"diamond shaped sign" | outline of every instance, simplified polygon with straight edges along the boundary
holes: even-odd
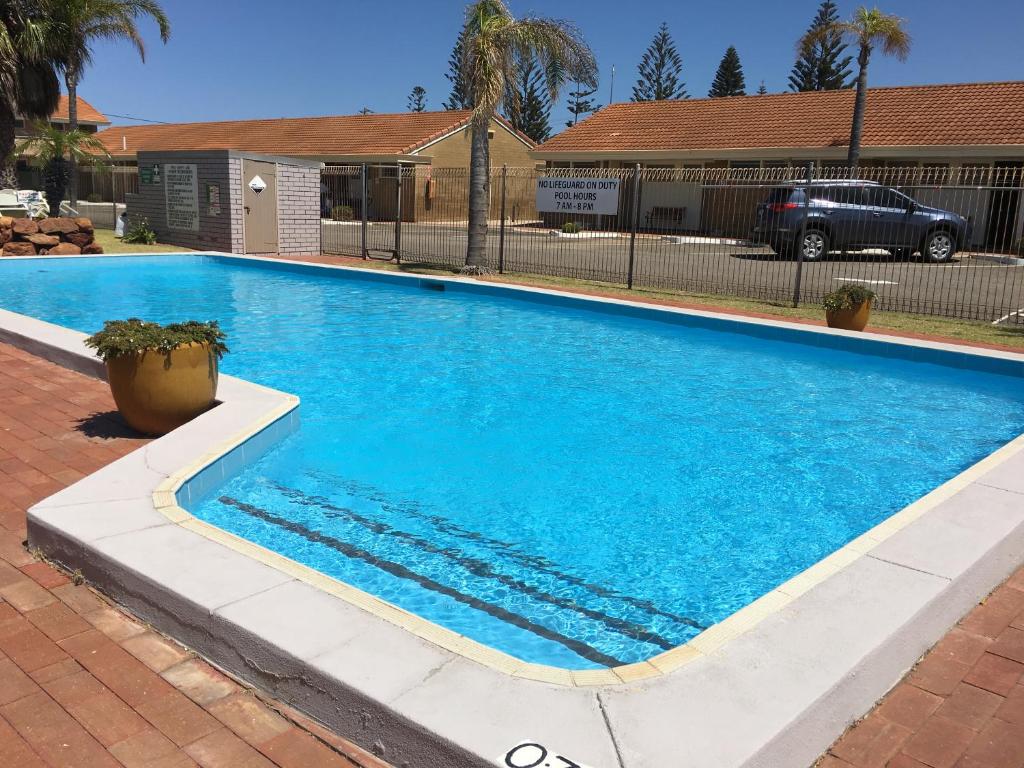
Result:
[[[268,185],[258,174],[250,181],[248,186],[254,193],[258,195],[266,189]]]

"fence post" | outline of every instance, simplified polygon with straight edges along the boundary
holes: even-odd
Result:
[[[810,202],[810,188],[813,181],[814,165],[813,161],[808,163],[806,175],[807,187],[805,191],[804,208],[799,238],[796,244],[797,261],[794,287],[793,308],[798,307],[800,302],[801,286],[804,257],[804,246]]]
[[[507,172],[507,165],[503,165],[502,170],[501,188],[500,211],[499,247],[498,262],[498,268],[499,274],[503,274],[504,262],[505,239],[506,217],[506,200]]]
[[[641,185],[640,181],[641,171],[641,165],[636,163],[635,170],[633,196],[633,210],[632,214],[627,283],[627,288],[632,290],[634,278],[635,248],[640,210],[640,201]]]
[[[112,227],[116,232],[117,226],[117,202],[115,186],[116,174],[116,166],[111,165],[111,188],[112,208],[113,220]],[[59,211],[57,215],[59,216]]]
[[[361,164],[361,255],[364,260],[368,259],[367,240],[368,214],[367,187],[367,163]]]
[[[394,254],[396,263],[400,263],[401,257],[402,213],[402,164],[398,161],[397,168],[397,175],[396,184],[397,196],[395,232],[395,247]]]

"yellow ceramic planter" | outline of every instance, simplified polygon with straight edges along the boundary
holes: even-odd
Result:
[[[182,425],[212,407],[216,395],[218,376],[218,359],[208,343],[191,343],[176,348],[166,355],[154,349],[110,359],[106,363],[110,388],[121,415],[132,428],[145,434],[162,435]]]
[[[869,320],[872,302],[868,300],[855,309],[837,310],[826,310],[827,325],[832,328],[856,331],[863,331]]]

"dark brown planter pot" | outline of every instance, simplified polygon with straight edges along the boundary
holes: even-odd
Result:
[[[869,322],[872,305],[872,301],[868,300],[855,309],[837,310],[826,310],[827,325],[832,328],[855,331],[863,331]]]
[[[218,358],[208,344],[191,343],[176,348],[167,354],[152,350],[108,360],[106,364],[111,391],[119,411],[130,427],[144,434],[163,435],[182,425],[209,409],[214,404],[218,379]]]

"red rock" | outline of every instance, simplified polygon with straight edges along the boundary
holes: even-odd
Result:
[[[34,220],[27,218],[18,218],[12,220],[12,230],[15,235],[27,235],[39,233],[39,226]]]
[[[64,236],[64,240],[81,248],[83,248],[93,242],[94,238],[93,234],[91,232],[79,231],[80,232],[69,233]]]
[[[46,234],[66,234],[78,231],[78,227],[73,219],[65,217],[57,217],[53,218],[45,218],[39,221],[39,230]]]
[[[31,242],[17,241],[11,241],[4,244],[2,252],[4,256],[29,256],[36,255],[36,248]]]
[[[0,227],[0,246],[1,246],[11,240],[13,236],[13,232],[10,228],[6,228]]]
[[[90,255],[103,254],[104,252],[102,247],[94,242],[89,244],[82,248],[82,253]]]
[[[83,252],[78,246],[70,243],[61,243],[45,251],[45,255],[57,256],[60,255],[79,255]]]
[[[13,217],[5,216],[0,216],[0,229],[10,229],[14,221]]]
[[[39,247],[44,247],[48,248],[60,244],[60,238],[53,235],[39,233],[24,236],[23,239]]]
[[[95,230],[91,219],[84,217],[80,217],[73,220],[80,231],[91,233]]]

